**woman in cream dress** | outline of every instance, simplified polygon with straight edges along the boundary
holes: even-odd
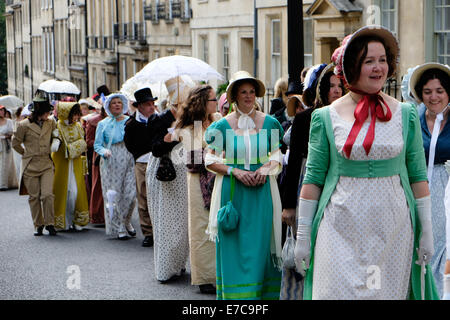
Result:
[[[207,145],[203,137],[206,130],[212,122],[220,120],[221,116],[217,111],[217,101],[214,89],[208,85],[204,85],[192,89],[186,101],[183,105],[177,120],[176,130],[173,139],[179,139],[183,144],[187,158],[187,178],[188,192],[189,234],[191,277],[191,285],[199,285],[201,293],[215,293],[214,282],[215,284],[215,244],[210,241],[206,232],[209,220],[210,198],[215,175],[207,171],[204,165],[203,152]]]

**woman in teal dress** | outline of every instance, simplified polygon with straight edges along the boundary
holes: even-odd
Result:
[[[211,201],[210,220],[207,231],[212,241],[216,241],[216,271],[217,299],[274,299],[279,299],[281,276],[280,268],[281,254],[281,204],[276,179],[281,164],[279,148],[284,132],[278,121],[274,118],[256,110],[255,105],[256,97],[264,96],[265,88],[262,82],[252,77],[246,71],[239,71],[234,75],[227,89],[227,100],[235,103],[235,111],[224,118],[212,124],[205,133],[209,151],[205,159],[207,169],[217,174]],[[218,210],[230,201],[232,185],[231,175],[234,179],[234,190],[232,202],[239,215],[239,220],[235,229],[226,231],[218,220]]]

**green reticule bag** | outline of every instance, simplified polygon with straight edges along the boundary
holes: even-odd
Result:
[[[232,202],[234,193],[235,183],[234,178],[232,173],[230,174],[231,184],[231,195],[230,199],[226,204],[226,205],[220,208],[217,215],[218,227],[225,232],[230,232],[236,229],[238,225],[239,221],[239,213],[235,208]]]

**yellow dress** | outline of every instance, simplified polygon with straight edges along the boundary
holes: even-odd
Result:
[[[78,122],[68,125],[68,115],[75,103],[59,103],[58,108],[58,127],[61,144],[57,152],[52,153],[52,157],[55,167],[53,190],[55,197],[54,203],[55,217],[55,227],[58,229],[68,230],[72,224],[79,226],[86,226],[89,221],[89,208],[85,182],[84,177],[83,160],[81,155],[71,159],[66,146],[74,143],[79,144],[78,149],[82,152],[86,152],[86,145],[84,142],[84,133],[80,123]]]

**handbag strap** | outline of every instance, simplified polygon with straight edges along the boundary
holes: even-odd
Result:
[[[233,175],[233,174],[232,170],[230,173],[230,181],[231,185],[230,196],[230,201],[234,200],[233,199],[235,188],[235,179]]]

